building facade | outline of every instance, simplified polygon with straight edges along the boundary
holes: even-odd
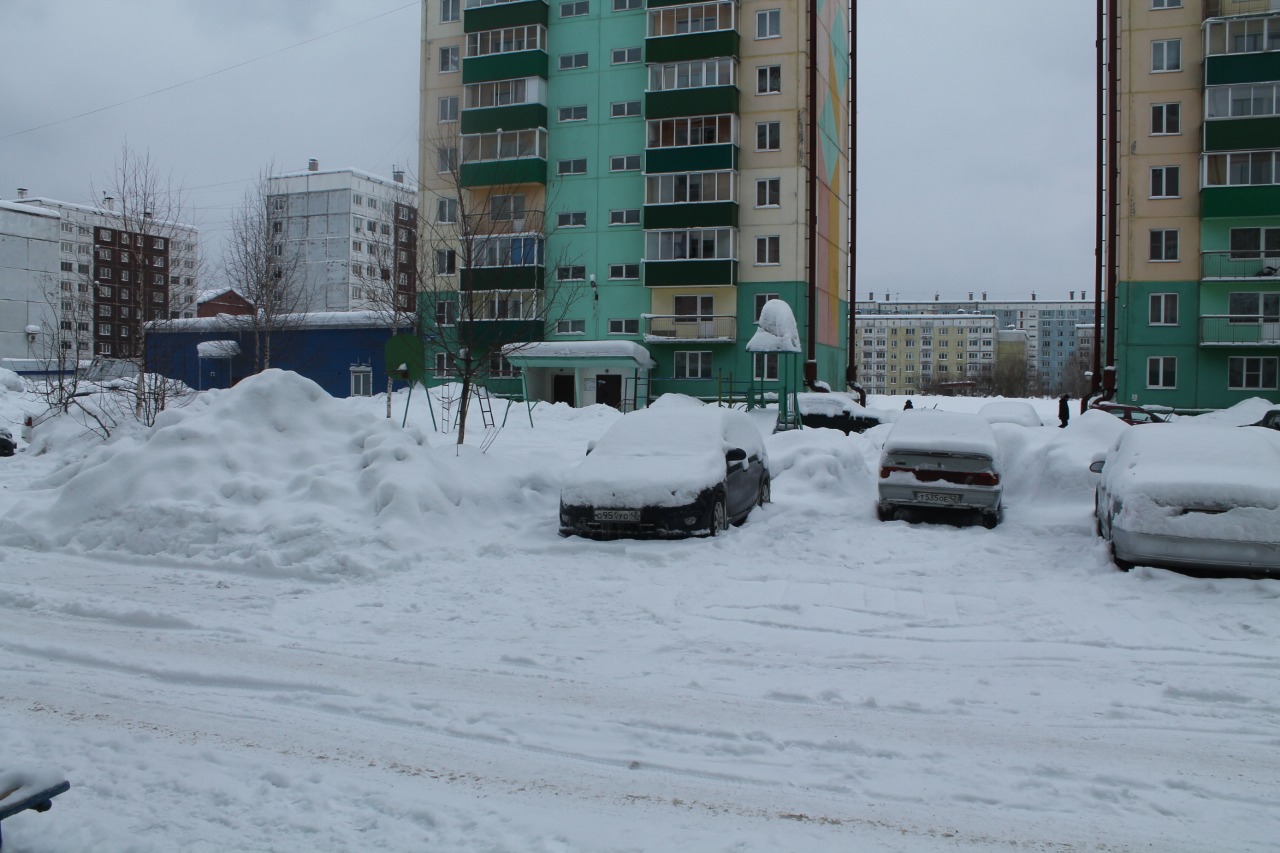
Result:
[[[100,206],[88,206],[44,198],[29,198],[22,189],[14,203],[51,211],[59,215],[57,264],[55,275],[57,298],[48,300],[51,315],[45,324],[47,339],[40,357],[89,359],[95,356],[132,357],[141,354],[143,322],[195,317],[198,282],[198,231],[194,226],[157,220],[142,212],[136,218],[116,208],[115,199],[105,198]]]
[[[1118,273],[1115,326],[1118,400],[1193,410],[1222,408],[1253,396],[1276,398],[1280,357],[1280,127],[1280,4],[1267,0],[1127,0],[1120,6],[1117,106],[1119,110]]]
[[[60,216],[56,212],[30,205],[0,201],[0,359],[46,359],[43,340],[51,299],[57,305],[63,298],[58,292]]]
[[[417,192],[404,183],[403,172],[395,171],[392,181],[354,169],[320,170],[318,162],[312,159],[306,171],[271,176],[268,180],[268,215],[276,255],[295,265],[301,284],[299,312],[316,312],[380,310],[386,313],[416,311],[418,234]]]
[[[973,393],[990,389],[995,382],[1001,342],[997,338],[998,322],[993,314],[885,314],[860,315],[856,330],[855,353],[859,359],[859,377],[864,390],[874,394]],[[1005,350],[1006,357],[1022,363],[1026,357],[1022,346]]]
[[[1020,301],[987,301],[985,293],[980,300],[919,302],[859,301],[855,305],[860,326],[864,318],[884,314],[950,314],[968,312],[994,316],[999,330],[1018,330],[1026,333],[1025,353],[1027,393],[1056,395],[1062,393],[1081,394],[1083,373],[1080,368],[1082,351],[1092,358],[1092,344],[1082,344],[1078,337],[1078,329],[1083,323],[1092,326],[1096,313],[1093,303],[1085,300],[1085,293],[1081,290],[1078,301],[1074,292],[1067,301],[1047,301],[1035,299]]]
[[[436,239],[434,272],[483,307],[497,334],[511,341],[631,341],[645,348],[653,360],[651,393],[673,390],[708,397],[726,382],[778,383],[778,355],[745,351],[764,302],[775,297],[788,301],[800,322],[802,339],[812,337],[818,379],[843,388],[845,374],[848,199],[848,3],[830,1],[818,9],[818,52],[809,56],[807,4],[786,0],[674,3],[669,0],[425,0],[423,8],[421,206]],[[444,225],[469,216],[485,219],[479,252],[452,243]],[[574,400],[590,403],[596,378],[589,368],[578,368]],[[812,186],[807,179],[809,161],[816,162]]]

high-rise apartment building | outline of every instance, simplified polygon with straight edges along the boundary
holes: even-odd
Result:
[[[47,359],[43,338],[48,317],[50,300],[61,301],[57,291],[60,223],[60,216],[55,212],[30,205],[0,201],[0,359]]]
[[[405,184],[403,172],[396,170],[391,181],[356,169],[322,170],[313,158],[305,171],[270,176],[267,187],[270,224],[276,255],[296,264],[296,274],[301,277],[300,299],[292,308],[302,312],[369,310],[411,311],[416,310],[418,223],[416,190]]]
[[[58,268],[55,274],[58,297],[49,300],[54,325],[61,333],[57,352],[43,352],[39,358],[62,357],[74,349],[77,359],[95,356],[130,357],[140,354],[144,322],[195,316],[198,287],[198,232],[195,226],[153,219],[147,211],[138,211],[136,216],[117,207],[117,200],[107,197],[96,207],[43,198],[31,198],[21,189],[15,203],[29,205],[59,214]]]
[[[907,394],[989,388],[994,383],[998,346],[996,318],[990,314],[873,314],[858,318],[854,353],[860,357],[859,370],[862,385],[869,394]],[[1019,349],[1015,357],[1021,360],[1024,353]]]
[[[763,304],[775,296],[791,304],[816,378],[842,388],[845,381],[848,201],[848,3],[837,0],[813,6],[776,0],[683,3],[660,0],[425,0],[423,7],[421,201],[435,277],[449,281],[505,341],[629,341],[645,349],[652,360],[649,391],[712,395],[723,379],[777,383],[779,354],[746,352]],[[606,364],[558,366],[557,399],[588,403],[616,399]],[[463,248],[448,227],[465,217],[481,218],[479,247]],[[441,304],[435,318],[447,324],[455,310]]]
[[[1188,409],[1224,408],[1250,396],[1276,397],[1280,356],[1280,3],[1275,0],[1110,0],[1118,4],[1116,106],[1118,114],[1118,268],[1114,318],[1118,399]]]

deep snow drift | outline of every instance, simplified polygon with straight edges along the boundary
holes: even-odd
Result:
[[[54,853],[85,850],[818,851],[1092,850],[1250,851],[1271,849],[1280,830],[1275,752],[1280,736],[1278,581],[1200,580],[1153,569],[1117,572],[1093,532],[1091,459],[1129,428],[1109,414],[1074,415],[1067,429],[995,423],[1005,474],[1006,521],[996,530],[874,520],[875,475],[887,424],[860,436],[813,429],[766,436],[775,500],[725,537],[671,542],[590,542],[556,535],[559,481],[619,415],[606,407],[513,406],[487,455],[434,431],[423,394],[415,393],[405,430],[403,392],[387,422],[384,399],[331,400],[305,379],[274,371],[165,414],[153,429],[123,428],[104,443],[48,425],[47,437],[0,466],[0,662],[0,770],[53,765],[74,784],[47,815],[25,813],[5,822],[6,850]],[[0,417],[16,422],[39,406],[14,390],[0,390]],[[917,407],[976,411],[985,400],[913,398]],[[1264,400],[1213,417],[1244,424]],[[1056,400],[1034,400],[1041,417],[1056,423]],[[900,411],[903,399],[872,398],[869,408]]]

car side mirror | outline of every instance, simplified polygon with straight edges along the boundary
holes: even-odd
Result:
[[[1105,457],[1101,455],[1096,455],[1092,460],[1089,466],[1089,470],[1094,473],[1101,473],[1104,467],[1105,461]]]
[[[741,463],[742,467],[746,467],[747,454],[745,450],[740,448],[733,448],[727,452],[725,457],[728,464]]]

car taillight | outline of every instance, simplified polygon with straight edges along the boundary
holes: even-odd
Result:
[[[969,482],[971,485],[986,486],[994,486],[999,485],[1000,481],[999,474],[992,472],[985,472],[971,475]]]
[[[912,469],[892,466],[882,466],[880,470],[880,478],[887,478],[893,473],[907,473],[912,472]]]

